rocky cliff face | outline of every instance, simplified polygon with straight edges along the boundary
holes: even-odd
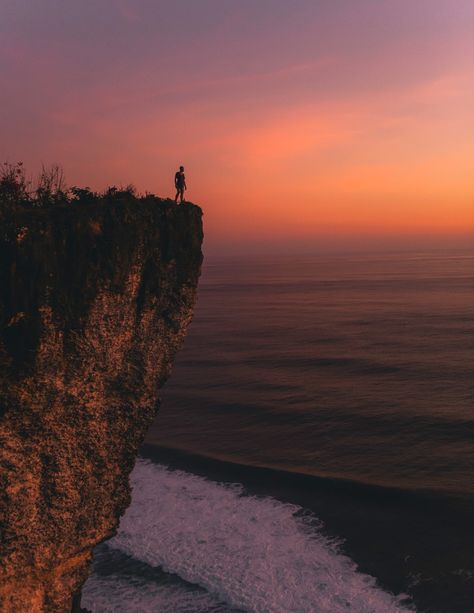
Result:
[[[202,225],[200,208],[192,205],[177,206],[154,198],[139,201],[131,197],[116,201],[18,212],[1,224],[0,239],[0,610],[11,612],[40,611],[67,611],[86,577],[93,547],[113,534],[130,499],[128,478],[142,439],[158,408],[158,391],[169,374],[173,358],[183,339],[192,314],[201,262]]]

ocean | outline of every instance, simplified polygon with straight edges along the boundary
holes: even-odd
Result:
[[[132,475],[133,499],[116,536],[96,549],[93,573],[83,589],[82,605],[95,612],[326,612],[387,613],[401,611],[472,613],[474,606],[474,252],[440,252],[228,258],[205,260],[194,320],[162,396],[162,406]]]

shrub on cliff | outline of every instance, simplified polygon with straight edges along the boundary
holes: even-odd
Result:
[[[4,214],[15,211],[23,207],[32,208],[36,207],[40,208],[69,203],[71,199],[62,167],[56,164],[49,167],[43,165],[40,173],[36,181],[27,178],[24,167],[22,162],[13,163],[5,162],[0,165],[0,212]]]
[[[22,162],[15,163],[5,162],[0,167],[0,217],[5,217],[21,208],[46,208],[58,205],[72,205],[91,204],[101,202],[117,202],[132,201],[137,202],[151,197],[160,200],[151,194],[140,195],[132,184],[122,187],[110,186],[100,193],[92,191],[89,187],[83,187],[75,186],[68,188],[62,167],[56,164],[49,167],[43,166],[41,171],[36,181],[27,180]]]
[[[21,204],[29,202],[29,184],[26,178],[22,162],[18,162],[14,164],[9,162],[4,162],[0,168],[0,201],[3,206],[14,208]]]
[[[43,207],[68,202],[68,190],[63,169],[57,163],[48,168],[42,165],[42,170],[39,176],[32,201],[35,206]]]
[[[74,186],[69,189],[68,193],[69,197],[69,202],[77,204],[85,204],[97,201],[100,196],[95,192],[91,191],[89,187],[82,188],[77,186]]]

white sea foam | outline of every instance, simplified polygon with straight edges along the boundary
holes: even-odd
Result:
[[[394,613],[411,610],[397,598],[379,588],[373,578],[358,572],[353,561],[339,552],[334,545],[303,518],[299,507],[272,499],[245,495],[241,486],[220,484],[185,472],[172,470],[145,460],[139,460],[131,478],[133,489],[132,504],[122,519],[118,535],[109,541],[109,545],[153,566],[178,575],[184,580],[206,588],[211,599],[224,601],[234,607],[257,613],[326,612]],[[86,587],[84,604],[98,612],[111,610],[105,603],[117,600],[123,604],[114,611],[161,611],[174,609],[153,604],[153,598],[162,598],[165,593],[155,586],[135,590],[134,598],[142,598],[140,605],[136,599],[127,608],[124,588],[118,578],[101,579],[95,576]],[[207,596],[200,594],[192,607],[176,605],[174,611],[212,611],[211,606],[197,601]],[[108,588],[103,608],[98,603],[101,586]],[[182,597],[178,590],[174,590],[176,598]]]
[[[178,586],[160,585],[150,582],[141,582],[136,584],[128,579],[117,576],[100,577],[92,574],[84,586],[81,605],[94,613],[213,613],[221,613],[225,610],[211,594],[204,592],[198,593],[183,589]]]

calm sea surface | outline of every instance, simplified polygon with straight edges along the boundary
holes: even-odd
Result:
[[[370,611],[381,613],[410,609],[451,613],[473,611],[474,389],[474,252],[210,260],[205,263],[194,320],[162,397],[162,407],[134,474],[136,495],[116,538],[97,552],[95,573],[85,588],[84,603],[95,611],[117,610],[116,592],[122,604],[132,598],[145,611]],[[162,502],[168,522],[158,526],[157,508]]]

